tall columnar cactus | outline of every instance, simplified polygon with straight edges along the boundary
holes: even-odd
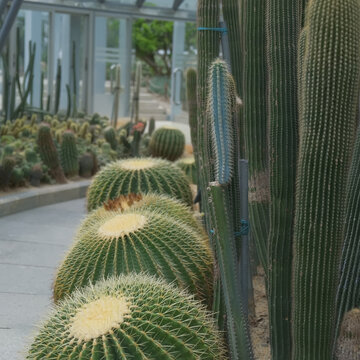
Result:
[[[271,348],[273,359],[286,360],[291,359],[291,282],[292,260],[292,244],[295,202],[295,188],[298,139],[297,72],[297,44],[300,26],[300,5],[303,0],[266,0],[266,27],[268,78],[268,106],[270,173],[270,230],[268,248],[268,282],[270,333]]]
[[[12,173],[14,168],[16,164],[15,158],[11,156],[6,156],[2,159],[2,163],[0,166],[0,189],[5,189],[9,185]]]
[[[125,195],[131,193],[143,193],[156,192],[170,195],[182,201],[190,207],[192,204],[192,195],[189,183],[182,171],[170,162],[162,159],[146,158],[138,158],[136,159],[127,159],[111,163],[99,172],[90,186],[87,194],[88,206],[88,210],[92,210],[97,208],[110,199],[115,199],[121,195]]]
[[[298,360],[332,359],[332,351],[335,338],[336,310],[336,294],[338,285],[345,208],[346,183],[353,147],[358,108],[360,72],[360,45],[358,35],[360,31],[360,4],[358,0],[310,0],[306,13],[305,26],[306,36],[301,83],[300,144],[298,167],[294,240],[293,309],[293,336],[294,350],[293,359]]]
[[[54,285],[54,299],[58,301],[71,293],[77,288],[85,286],[90,282],[94,283],[104,277],[135,272],[144,272],[164,278],[170,283],[175,282],[180,288],[185,288],[199,299],[203,300],[210,305],[212,297],[212,277],[213,257],[207,237],[178,220],[161,212],[142,209],[132,209],[122,212],[121,210],[109,211],[103,208],[99,209],[91,213],[80,228],[73,247],[58,270]]]
[[[62,140],[60,152],[61,164],[64,172],[67,177],[78,176],[79,172],[78,149],[77,148],[75,134],[69,130],[64,132],[62,136]]]
[[[176,164],[186,175],[191,184],[197,184],[198,181],[197,170],[194,157],[187,157],[177,161]]]
[[[244,86],[243,95],[244,106],[243,113],[245,133],[245,149],[246,157],[249,161],[249,206],[252,237],[256,245],[257,253],[264,270],[267,272],[267,247],[269,231],[269,184],[268,161],[267,115],[266,110],[266,76],[265,35],[265,1],[250,0],[243,3],[243,40],[244,53],[243,66],[244,70],[243,75]]]
[[[175,359],[220,360],[225,359],[221,336],[215,329],[209,313],[187,294],[164,282],[145,275],[129,275],[98,282],[96,285],[74,293],[71,297],[57,306],[36,337],[28,352],[27,359],[31,360],[54,359],[64,360],[70,358],[75,360],[86,359]]]
[[[236,100],[235,83],[228,69],[228,65],[222,60],[218,59],[212,63],[209,72],[209,82],[208,107],[212,140],[212,147],[215,160],[215,179],[219,184],[224,185],[230,182],[233,172],[235,159],[234,158],[235,149],[234,128],[234,123],[233,119],[236,108]]]
[[[115,131],[113,127],[109,126],[104,131],[104,136],[106,141],[110,144],[112,149],[115,150],[116,150],[117,146],[117,142],[116,135]]]
[[[61,61],[62,60],[58,59],[57,66],[56,80],[55,89],[55,94],[54,109],[54,113],[57,114],[59,110],[60,101],[61,87],[61,82],[62,72]]]
[[[140,95],[140,91],[142,76],[142,64],[139,60],[136,64],[135,82],[133,98],[133,102],[132,107],[133,105],[133,116],[136,124],[139,120],[139,109]]]
[[[199,181],[201,193],[201,202],[202,210],[205,214],[206,218],[206,224],[208,232],[212,229],[210,220],[208,183],[213,179],[213,171],[214,167],[212,154],[208,146],[210,142],[211,134],[210,124],[207,113],[208,89],[208,72],[212,62],[219,56],[219,33],[214,31],[209,30],[201,31],[199,30],[197,35],[198,51],[198,65],[197,88],[197,104],[198,114],[197,141],[198,147],[197,162],[200,176]],[[219,24],[220,9],[218,0],[198,0],[197,15],[197,26],[200,28],[217,28]]]
[[[345,217],[345,229],[344,242],[342,250],[341,262],[340,281],[337,297],[337,331],[339,330],[344,314],[352,309],[356,307],[360,308],[360,221],[360,129],[358,129],[357,137],[350,170],[347,187],[347,199]]]
[[[64,173],[60,165],[59,156],[54,142],[51,135],[50,126],[47,124],[42,124],[39,129],[38,134],[37,142],[41,158],[44,164],[50,168],[51,174],[58,183],[67,183],[65,178]]]
[[[187,95],[188,109],[189,117],[189,121],[191,136],[191,141],[193,146],[194,154],[197,154],[198,150],[197,145],[197,135],[198,123],[197,118],[198,120],[197,110],[198,112],[197,105],[197,74],[196,70],[191,68],[187,71],[186,75]]]
[[[149,146],[149,150],[151,155],[155,157],[160,157],[172,161],[174,161],[181,157],[184,151],[185,145],[185,137],[183,133],[179,129],[172,127],[164,127],[157,129],[153,134]]]

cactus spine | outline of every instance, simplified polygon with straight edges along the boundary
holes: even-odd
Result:
[[[156,192],[170,195],[182,201],[190,207],[192,204],[192,195],[188,180],[181,170],[168,161],[160,159],[148,158],[137,158],[117,161],[108,165],[98,173],[88,190],[88,210],[92,210],[97,208],[110,199],[114,199],[122,195],[126,195],[130,193],[143,193]]]
[[[41,158],[45,165],[49,167],[51,171],[51,173],[55,180],[59,183],[66,183],[66,181],[62,168],[61,169],[58,153],[50,132],[50,126],[44,123],[39,129],[38,133],[38,137],[37,141]]]
[[[360,3],[356,0],[311,0],[306,11],[305,27],[306,31],[305,50],[301,73],[300,151],[298,164],[294,243],[293,335],[294,339],[294,350],[293,359],[298,360],[332,359],[332,352],[335,339],[336,308],[335,299],[339,277],[340,251],[343,239],[343,225],[345,210],[345,200],[346,180],[352,152],[359,95],[360,65],[360,45],[358,37],[360,30]]]
[[[225,356],[220,334],[215,330],[209,313],[187,294],[164,282],[145,275],[131,275],[114,278],[99,282],[94,286],[78,291],[65,301],[59,304],[45,323],[36,337],[28,352],[27,359],[37,360],[48,359],[72,359],[76,360],[85,359],[120,359],[124,360],[137,359],[161,359],[224,360]]]
[[[175,128],[171,127],[164,127],[157,129],[153,134],[149,146],[150,154],[155,157],[160,157],[172,161],[174,161],[181,157],[184,151],[185,145],[185,137],[183,133],[179,130]]]
[[[292,245],[295,199],[295,185],[298,135],[297,124],[298,123],[296,54],[300,25],[299,18],[300,4],[303,0],[266,0],[266,27],[268,78],[268,103],[270,174],[270,229],[268,249],[268,283],[269,305],[270,335],[272,358],[287,360],[291,359],[291,282],[292,260]]]
[[[228,65],[223,61],[218,59],[212,63],[209,72],[209,84],[208,109],[212,137],[214,158],[215,158],[215,179],[219,184],[224,185],[230,182],[234,166],[234,132],[233,117],[235,112],[236,98],[234,81],[228,70]]]
[[[355,145],[355,149],[352,160],[347,187],[347,197],[345,221],[344,242],[342,250],[341,265],[341,274],[337,297],[337,331],[339,330],[341,322],[345,313],[356,307],[360,307],[360,240],[360,176],[360,129],[359,127]]]
[[[62,141],[61,145],[60,154],[61,162],[63,170],[66,176],[69,177],[77,176],[79,172],[78,152],[74,133],[71,131],[65,131],[62,137]]]
[[[244,56],[243,63],[244,69],[243,73],[244,87],[244,107],[243,114],[245,127],[246,157],[249,161],[249,207],[253,241],[255,242],[258,256],[263,267],[266,273],[268,268],[267,261],[267,247],[269,231],[269,185],[268,162],[267,118],[266,107],[266,68],[265,45],[265,1],[260,2],[252,0],[243,3],[244,41]]]

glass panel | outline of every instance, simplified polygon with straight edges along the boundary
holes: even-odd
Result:
[[[196,11],[197,9],[197,1],[195,0],[186,0],[180,5],[179,9],[191,11]]]
[[[111,79],[115,77],[115,66],[120,64],[121,68],[121,85],[123,89],[121,93],[121,101],[122,105],[124,96],[127,89],[125,89],[126,77],[125,70],[127,67],[127,62],[132,53],[120,50],[126,48],[125,44],[128,36],[127,32],[126,19],[122,19],[109,17],[103,17],[97,16],[95,20],[95,55],[94,78],[94,111],[106,116],[111,117],[113,104],[113,95],[111,89]],[[122,106],[120,108],[120,114],[123,115],[129,111]]]
[[[75,111],[74,104],[76,100],[76,110],[81,111],[85,111],[86,107],[86,83],[87,81],[86,60],[88,37],[88,20],[87,16],[82,15],[55,13],[54,22],[54,61],[53,65],[54,69],[53,94],[54,99],[51,101],[54,107],[56,101],[55,97],[56,91],[56,75],[58,71],[58,64],[61,64],[61,85],[60,89],[59,110],[66,110],[68,106],[68,95],[66,87],[69,85],[71,102],[71,112]]]

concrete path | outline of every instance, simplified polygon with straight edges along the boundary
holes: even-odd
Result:
[[[0,360],[24,360],[26,347],[31,341],[36,327],[42,319],[45,319],[52,302],[51,286],[56,269],[73,240],[73,236],[86,211],[84,199],[80,199],[43,207],[0,218]]]

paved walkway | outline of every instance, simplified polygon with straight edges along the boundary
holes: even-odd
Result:
[[[34,331],[41,320],[45,318],[52,302],[51,286],[56,268],[72,242],[73,236],[85,213],[85,199],[80,199],[35,209],[0,218],[0,360],[24,360],[26,346],[31,342]]]

